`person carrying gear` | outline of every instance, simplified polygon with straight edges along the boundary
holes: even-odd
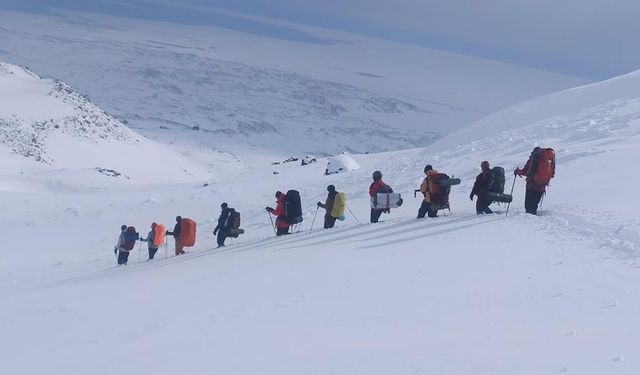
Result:
[[[538,206],[543,196],[546,192],[546,188],[549,184],[551,179],[555,177],[555,153],[553,149],[549,148],[534,147],[528,160],[522,169],[518,168],[514,171],[514,175],[521,176],[526,176],[525,212],[533,215],[537,215]]]
[[[382,173],[379,171],[375,171],[372,176],[373,181],[369,188],[369,194],[371,198],[376,198],[377,193],[389,193],[393,192],[390,186],[387,185],[382,179]],[[382,213],[390,213],[390,209],[379,209],[371,208],[370,219],[370,223],[377,223]]]
[[[276,236],[288,235],[290,225],[286,218],[285,201],[286,195],[279,191],[278,190],[275,194],[277,201],[275,209],[271,207],[266,207],[266,211],[275,216],[276,216]]]
[[[175,255],[181,255],[187,253],[183,250],[184,246],[180,238],[181,234],[181,230],[182,218],[181,216],[177,216],[176,219],[176,223],[174,227],[173,231],[166,231],[166,235],[171,235],[174,237],[175,245]]]
[[[228,207],[227,203],[222,203],[221,206],[222,211],[218,219],[218,224],[214,230],[213,234],[217,236],[217,248],[224,247],[226,238],[228,237],[228,233],[227,222],[229,218],[230,209]]]
[[[317,202],[317,206],[322,208],[326,210],[324,218],[324,229],[328,229],[333,228],[338,217],[334,217],[331,215],[334,208],[335,199],[338,194],[336,190],[334,185],[329,185],[327,188],[328,194],[326,200],[324,204],[321,202]]]
[[[117,265],[126,265],[128,261],[129,254],[129,250],[123,249],[126,241],[126,237],[127,225],[121,225],[121,231],[118,238],[116,245],[114,247],[114,252],[117,256]]]
[[[492,177],[490,170],[490,165],[488,161],[483,161],[481,164],[481,173],[477,175],[473,188],[470,194],[470,199],[473,201],[474,194],[477,196],[476,205],[476,211],[478,215],[483,214],[492,214],[493,212],[489,206],[494,202],[486,196],[486,195],[489,190],[489,184],[491,183]]]
[[[140,238],[140,241],[149,243],[148,244],[149,260],[152,260],[158,250],[158,246],[154,245],[154,241],[156,237],[156,233],[155,232],[157,224],[155,222],[151,224],[151,231],[148,233],[147,238]]]
[[[426,165],[424,169],[425,177],[420,187],[420,192],[423,194],[424,198],[419,209],[417,218],[424,218],[426,214],[429,218],[437,217],[437,210],[432,210],[432,202],[429,187],[430,178],[440,172],[434,170],[431,165]]]

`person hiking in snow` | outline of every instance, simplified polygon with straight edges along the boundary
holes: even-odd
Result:
[[[118,265],[125,265],[127,264],[130,251],[134,248],[136,242],[139,238],[139,234],[134,230],[136,229],[132,226],[121,225],[121,232],[118,238],[114,251],[117,255],[117,261]]]
[[[176,219],[176,223],[174,227],[173,231],[166,231],[166,235],[171,235],[174,237],[175,243],[175,255],[181,255],[186,253],[183,249],[183,245],[181,239],[180,241],[181,229],[182,216],[177,216]]]
[[[326,212],[324,218],[324,229],[328,229],[333,228],[338,217],[333,217],[331,214],[333,210],[336,197],[338,193],[336,190],[334,185],[328,185],[327,188],[328,194],[324,204],[321,202],[317,202],[317,206],[321,208],[325,209]]]
[[[417,218],[424,218],[426,214],[429,218],[437,217],[437,210],[432,209],[432,203],[431,195],[429,187],[430,178],[440,172],[434,170],[431,165],[426,165],[423,171],[424,171],[425,177],[421,183],[420,190],[424,197],[418,212]]]
[[[148,260],[153,260],[155,255],[158,251],[158,247],[154,245],[154,240],[156,236],[155,232],[157,224],[155,222],[151,224],[151,231],[148,233],[147,238],[140,238],[140,241],[149,243],[148,244],[148,250],[149,256]]]
[[[474,185],[469,197],[473,202],[474,195],[478,196],[477,197],[476,204],[476,211],[478,215],[483,214],[489,214],[493,213],[489,206],[494,202],[486,196],[489,190],[489,185],[491,182],[492,177],[490,171],[490,165],[488,161],[483,161],[481,164],[481,173],[477,175]]]
[[[286,218],[285,201],[286,195],[279,191],[276,191],[275,196],[277,201],[275,209],[271,207],[266,207],[266,211],[275,216],[276,216],[276,236],[288,235],[290,225]]]
[[[127,229],[127,225],[122,225],[120,235],[119,233],[118,239],[114,248],[114,252],[117,256],[117,264],[120,265],[127,264],[129,253],[130,252],[124,249],[124,245],[126,241],[125,234]]]
[[[382,173],[379,171],[375,171],[372,176],[373,180],[369,188],[369,194],[371,198],[376,198],[377,193],[389,193],[393,192],[391,188],[382,180]],[[377,209],[371,208],[370,219],[370,223],[377,223],[382,213],[390,213],[390,209]]]
[[[232,209],[228,208],[228,203],[221,203],[221,213],[218,219],[218,223],[214,230],[213,234],[217,236],[217,248],[224,247],[225,245],[225,241],[229,234],[228,227],[228,222],[230,211]]]
[[[518,168],[514,171],[514,175],[522,177],[526,176],[525,208],[526,212],[533,215],[537,215],[538,206],[543,196],[546,192],[546,188],[549,184],[551,179],[555,177],[555,153],[553,149],[549,148],[534,147],[528,160],[522,169]]]

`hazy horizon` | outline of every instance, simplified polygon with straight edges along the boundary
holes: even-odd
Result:
[[[130,0],[126,2],[106,0],[0,0],[0,9],[45,13],[57,8],[128,17],[186,24],[206,24],[300,41],[322,43],[327,42],[289,28],[217,14],[216,9],[223,9],[254,15],[274,18],[344,31],[500,61],[568,75],[598,80],[640,69],[640,52],[636,47],[636,35],[640,35],[640,24],[634,21],[640,16],[640,2],[622,0],[612,3],[601,0],[567,0],[560,3],[549,0],[529,1],[489,0],[480,3],[468,0],[451,0],[444,3],[432,0],[400,0],[393,2],[377,0],[327,0],[323,1],[257,0],[232,1],[228,0]],[[188,9],[189,6],[210,7],[209,11]]]

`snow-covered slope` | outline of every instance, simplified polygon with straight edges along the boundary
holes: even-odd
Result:
[[[30,168],[38,170],[71,169],[84,171],[118,179],[141,182],[154,182],[171,181],[162,174],[156,174],[150,170],[152,166],[161,166],[170,174],[181,177],[183,181],[196,181],[208,179],[206,173],[192,161],[138,135],[121,122],[103,111],[63,82],[40,78],[30,71],[17,66],[0,62],[0,148],[6,151],[3,155],[10,154],[13,161],[17,156],[31,160]],[[29,164],[25,159],[15,163],[3,162],[2,172],[7,174],[24,173],[23,168]],[[28,175],[35,175],[32,170]]]
[[[0,363],[6,373],[171,374],[175,373],[294,374],[403,374],[407,373],[478,374],[636,374],[640,369],[637,349],[639,300],[640,211],[634,172],[640,143],[640,94],[611,90],[607,83],[577,90],[590,105],[576,109],[537,108],[555,117],[486,132],[481,126],[468,129],[468,140],[446,149],[446,139],[434,147],[353,157],[362,168],[353,172],[324,176],[324,161],[303,167],[291,164],[279,165],[280,174],[274,175],[267,159],[256,170],[228,170],[223,185],[123,187],[109,191],[13,191],[0,195],[0,226],[6,234],[0,273],[0,327]],[[510,214],[476,216],[468,195],[482,159],[510,170],[524,163],[532,146],[539,144],[557,149],[557,172],[537,218],[523,213],[524,181],[517,179]],[[142,233],[153,220],[170,225],[177,214],[198,220],[198,245],[183,257],[167,256],[148,263],[134,251],[127,267],[115,268],[112,247],[122,223],[135,224]],[[429,220],[414,219],[420,200],[411,198],[427,163],[464,181],[452,190],[452,214]],[[306,216],[301,233],[276,239],[263,207],[273,203],[273,191],[294,188],[300,190]],[[405,196],[405,204],[375,225],[367,224],[370,172],[376,169],[383,171],[385,181]],[[320,231],[321,211],[312,233],[308,233],[318,201],[323,200],[328,183],[347,193],[353,213],[334,230]],[[241,211],[246,234],[223,250],[215,250],[211,232],[222,200]],[[633,86],[635,75],[621,77],[616,84]]]
[[[625,107],[625,101],[633,101],[640,96],[640,71],[630,73],[604,81],[573,88],[522,102],[488,116],[453,133],[433,147],[440,149],[446,149],[459,144],[464,144],[470,139],[474,139],[496,135],[508,130],[518,131],[520,129],[533,126],[537,129],[540,122],[546,122],[550,128],[561,127],[570,122],[566,115],[579,116],[591,118],[592,112],[598,108],[610,108]],[[606,119],[599,119],[600,123]]]
[[[2,44],[0,53],[2,58],[32,68],[45,75],[62,79],[87,94],[98,104],[150,138],[167,143],[218,149],[239,154],[259,148],[286,155],[309,153],[323,155],[345,151],[366,152],[423,146],[459,127],[503,107],[534,96],[581,84],[581,80],[495,62],[325,30],[261,19],[264,30],[289,30],[308,37],[296,40],[229,30],[221,20],[220,27],[185,25],[125,19],[63,11],[57,17],[0,11]]]

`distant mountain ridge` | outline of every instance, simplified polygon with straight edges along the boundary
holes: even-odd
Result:
[[[426,146],[449,133],[494,111],[521,100],[581,84],[583,80],[487,60],[301,25],[286,24],[288,28],[310,37],[341,41],[337,43],[321,43],[252,33],[248,25],[230,30],[223,21],[210,20],[205,25],[187,25],[76,12],[66,8],[50,15],[0,11],[6,21],[0,29],[3,60],[36,69],[41,75],[62,79],[90,96],[93,101],[147,138],[189,149],[213,149],[242,156],[262,152],[279,154],[278,158],[309,153],[320,156],[348,151],[354,153],[387,151]],[[282,26],[282,22],[264,19],[262,25]]]

